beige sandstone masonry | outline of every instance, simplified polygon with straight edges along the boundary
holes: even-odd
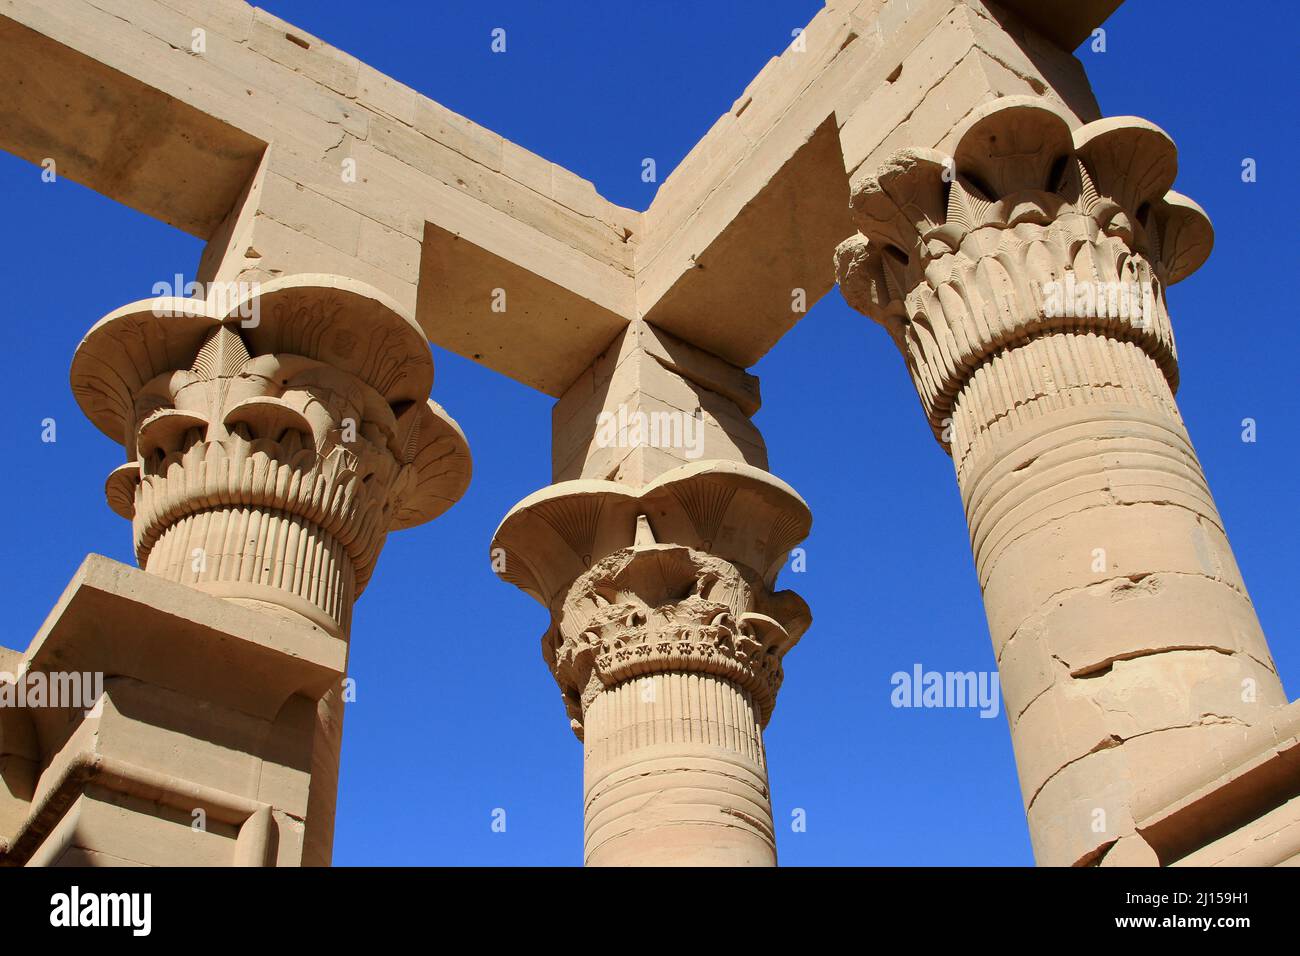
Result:
[[[808,608],[775,582],[787,552],[809,532],[808,507],[767,469],[754,365],[839,279],[848,298],[888,327],[907,359],[932,428],[954,455],[998,656],[1036,852],[1041,863],[1280,863],[1300,859],[1300,787],[1295,708],[1286,702],[1172,396],[1178,375],[1163,289],[1202,263],[1211,237],[1199,209],[1173,192],[1173,146],[1150,123],[1103,119],[1073,49],[1119,5],[1111,0],[832,0],[766,65],[660,186],[645,213],[608,203],[591,184],[243,0],[9,0],[0,7],[0,146],[205,240],[198,280],[238,292],[234,301],[189,300],[125,307],[93,329],[74,361],[74,387],[87,414],[128,452],[106,486],[112,507],[131,519],[141,572],[89,557],[25,655],[0,654],[0,671],[52,672],[78,665],[112,674],[97,712],[0,709],[0,837],[4,862],[195,862],[290,865],[328,862],[350,613],[389,531],[430,519],[464,491],[469,463],[461,434],[429,398],[428,340],[553,396],[553,485],[520,503],[501,524],[492,547],[497,571],[540,601],[552,618],[542,648],[585,749],[588,862],[772,864],[776,857],[761,731],[772,714],[784,655],[810,624]],[[1152,283],[1154,316],[1048,320],[1042,284],[1067,275]],[[658,436],[610,430],[610,422],[659,422]],[[241,319],[256,299],[260,325]]]
[[[672,468],[640,488],[591,478],[561,482],[531,496],[512,509],[494,536],[493,551],[500,575],[538,600],[552,615],[542,646],[575,732],[584,743],[585,859],[588,865],[774,865],[776,850],[761,731],[772,715],[782,676],[782,658],[811,623],[808,608],[797,595],[773,587],[790,549],[807,535],[812,516],[795,491],[762,470],[734,462],[711,461]]]
[[[331,714],[319,706],[346,672],[346,644],[320,630],[244,607],[93,554],[87,558],[24,655],[4,667],[9,673],[47,675],[51,686],[62,676],[104,674],[100,696],[94,707],[33,705],[0,709],[0,865],[124,865],[296,866],[329,863],[335,781],[321,720]]]
[[[996,95],[1036,92],[1057,100],[1085,120],[1097,116],[1080,64],[1067,51],[1118,4],[1115,0],[1018,0],[998,6],[974,0],[864,0],[829,3],[804,29],[797,44],[774,57],[663,183],[645,214],[618,207],[600,197],[591,183],[430,100],[305,31],[239,0],[9,0],[0,10],[0,146],[34,162],[53,157],[64,175],[208,241],[199,280],[265,279],[296,273],[339,273],[367,282],[412,311],[431,341],[559,398],[629,324],[640,317],[743,368],[754,363],[794,324],[791,290],[805,289],[809,308],[835,285],[828,255],[849,230],[846,174],[900,141],[934,145],[970,109]],[[495,289],[507,290],[508,313],[492,311]]]
[[[1037,97],[997,100],[973,114],[955,136],[952,154],[922,148],[900,151],[854,188],[853,203],[860,234],[841,245],[837,261],[845,297],[885,326],[906,360],[932,430],[954,459],[999,667],[1035,852],[1041,864],[1087,864],[1119,849],[1126,863],[1155,862],[1158,854],[1141,838],[1139,806],[1191,761],[1231,751],[1287,701],[1174,398],[1177,364],[1164,290],[1202,265],[1213,243],[1210,223],[1198,206],[1171,189],[1177,171],[1174,145],[1160,129],[1140,119],[1120,117],[1072,127],[1069,117]]]
[[[388,531],[423,524],[451,506],[469,484],[468,447],[458,427],[428,395],[433,383],[432,357],[418,327],[385,295],[351,279],[303,274],[272,280],[232,302],[162,297],[122,307],[98,322],[79,346],[71,371],[73,392],[92,423],[125,447],[128,459],[108,479],[107,498],[116,512],[133,522],[136,557],[143,569],[206,592],[310,623],[337,637],[348,634],[352,603],[370,578]]]
[[[459,428],[428,396],[433,377],[432,359],[419,327],[382,293],[348,278],[302,274],[269,281],[235,302],[161,297],[124,306],[95,324],[78,349],[71,370],[73,393],[92,422],[125,448],[127,461],[108,476],[109,506],[132,522],[137,559],[147,576],[92,557],[21,663],[21,672],[69,670],[110,674],[97,712],[7,712],[0,753],[9,753],[11,737],[25,739],[8,789],[15,797],[1,858],[6,862],[329,863],[343,711],[341,694],[352,605],[369,580],[388,532],[427,522],[455,503],[469,483],[469,451]],[[251,611],[227,613],[226,602]]]
[[[757,378],[639,319],[602,354],[555,405],[553,439],[556,484],[522,501],[504,520],[493,543],[494,568],[549,609],[553,623],[543,638],[543,655],[558,683],[574,731],[584,742],[585,861],[589,865],[774,865],[776,848],[762,734],[775,705],[784,655],[808,627],[812,617],[801,598],[774,585],[791,548],[806,536],[812,519],[805,503],[786,485],[766,473],[766,446],[750,419],[760,403]]]
[[[673,466],[709,459],[743,462],[765,469],[768,463],[765,442],[750,420],[761,404],[757,377],[638,319],[572,384],[553,408],[553,477],[558,481],[579,477],[615,480],[642,486]]]

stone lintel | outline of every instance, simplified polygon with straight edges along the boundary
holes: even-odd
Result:
[[[937,143],[961,117],[930,108],[959,93],[962,113],[998,95],[1032,93],[1054,98],[1087,122],[1095,108],[1078,62],[1037,31],[1038,24],[1068,19],[1077,33],[1115,4],[1013,3],[1001,12],[977,0],[866,0],[828,4],[754,79],[661,186],[645,214],[613,205],[591,183],[437,104],[306,32],[238,0],[127,0],[108,12],[88,0],[13,0],[0,19],[0,61],[8,78],[42,75],[42,83],[0,98],[1,146],[35,162],[52,157],[60,173],[212,242],[199,269],[202,279],[262,279],[306,271],[347,275],[374,286],[413,312],[431,341],[559,398],[628,323],[640,317],[739,366],[753,365],[835,283],[830,252],[847,232],[847,174],[898,137]],[[495,287],[508,295],[504,314],[490,311]]]
[[[650,265],[638,270],[638,304],[646,320],[743,368],[755,363],[835,284],[831,252],[850,225],[847,203],[848,188],[834,116],[827,116],[809,134],[777,136],[755,149],[747,165],[722,187],[723,196],[692,221]]]
[[[51,158],[58,173],[194,236],[207,238],[217,229],[256,168],[266,145],[261,139],[150,83],[112,68],[97,51],[64,44],[14,19],[0,16],[0,147],[38,165]]]
[[[1013,12],[1027,24],[1066,51],[1071,51],[1081,43],[1119,7],[1124,0],[1002,0],[1001,6]],[[989,3],[987,8],[997,16],[999,6]]]
[[[92,553],[85,559],[25,653],[25,671],[95,672],[134,679],[262,717],[274,717],[288,698],[297,694],[316,701],[346,673],[347,644],[319,628],[238,605]]]
[[[519,261],[507,241],[491,249],[472,238],[431,223],[425,228],[420,253],[416,318],[430,340],[462,356],[481,363],[550,396],[560,398],[607,347],[627,330],[634,308],[630,278],[605,296],[586,288],[578,272],[597,272],[595,261],[573,256],[568,282],[548,277],[538,265]]]

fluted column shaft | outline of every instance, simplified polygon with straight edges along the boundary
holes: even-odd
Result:
[[[584,740],[584,860],[588,866],[679,864],[686,852],[694,865],[743,866],[775,865],[776,853],[761,730],[748,694],[728,680],[701,673],[667,672],[623,682],[598,694],[587,709]]]
[[[294,514],[254,508],[218,508],[187,516],[164,530],[143,564],[146,571],[248,605],[290,610],[328,630],[348,633],[356,583],[355,570],[342,542],[313,523]]]
[[[1138,345],[1095,334],[1059,333],[996,354],[976,370],[955,401],[954,457],[998,665],[1036,857],[1043,864],[1092,863],[1136,825],[1130,810],[1143,786],[1177,770],[1190,754],[1229,746],[1268,709],[1287,702],[1213,500],[1165,378]]]
[[[457,501],[469,482],[468,448],[458,426],[428,396],[434,373],[427,342],[415,321],[378,290],[339,276],[295,275],[254,286],[240,302],[163,298],[125,305],[100,321],[76,350],[71,377],[77,400],[96,426],[123,445],[127,460],[110,474],[106,489],[110,507],[132,522],[136,560],[146,572],[248,607],[318,629],[334,641],[348,641],[353,604],[370,579],[389,532],[429,521]],[[283,702],[280,717],[295,723],[276,757],[306,770],[306,819],[301,822],[301,865],[330,863],[345,691],[341,675],[323,695]],[[257,676],[232,674],[232,683]]]
[[[812,516],[793,490],[762,470],[737,462],[707,461],[669,470],[643,488],[588,480],[562,482],[526,498],[505,518],[493,541],[498,573],[542,602],[551,611],[551,625],[542,641],[543,656],[559,686],[569,721],[584,747],[584,861],[589,865],[772,866],[777,859],[762,729],[772,716],[783,675],[783,657],[810,625],[811,615],[801,597],[773,586],[788,553],[808,532]]]
[[[1097,121],[1076,130],[1044,100],[1012,96],[977,110],[956,134],[952,156],[932,150],[903,150],[855,188],[852,206],[861,232],[837,250],[837,273],[847,300],[885,326],[904,355],[931,429],[954,460],[998,666],[1036,859],[1048,865],[1161,862],[1141,837],[1143,798],[1195,756],[1226,751],[1286,700],[1205,478],[1174,400],[1179,370],[1164,290],[1196,269],[1208,255],[1213,233],[1200,207],[1171,190],[1176,168],[1174,145],[1160,129],[1133,117]]]

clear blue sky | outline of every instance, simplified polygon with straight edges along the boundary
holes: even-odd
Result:
[[[768,440],[773,471],[802,492],[816,516],[805,573],[783,576],[813,607],[815,625],[787,659],[787,679],[767,737],[780,856],[784,864],[1029,864],[1031,857],[1006,721],[955,710],[894,710],[889,675],[919,662],[935,670],[993,670],[994,664],[951,464],[929,435],[901,360],[883,333],[831,292],[757,367],[765,397],[756,421]],[[438,349],[435,396],[463,426],[474,454],[474,482],[464,501],[431,525],[393,535],[355,615],[352,663],[359,699],[347,709],[335,857],[337,864],[578,864],[581,859],[581,755],[539,651],[544,609],[491,574],[486,548],[499,518],[520,498],[549,483],[549,398]],[[1293,5],[1278,0],[1226,8],[1206,0],[1131,0],[1109,21],[1107,53],[1080,53],[1105,114],[1138,114],[1166,128],[1181,148],[1180,189],[1207,208],[1218,234],[1210,262],[1170,294],[1183,371],[1180,402],[1286,685],[1294,697],[1300,681],[1295,360],[1300,344],[1291,285],[1296,276],[1291,206],[1297,150]],[[592,180],[610,200],[643,210],[654,188],[640,181],[641,158],[655,156],[662,178],[821,4],[815,1],[598,3],[265,0],[265,7],[495,131]],[[104,505],[102,482],[121,452],[82,418],[67,387],[67,367],[80,336],[100,316],[181,272],[192,278],[202,243],[66,181],[42,184],[37,167],[0,153],[6,319],[0,325],[5,361],[4,495],[10,528],[0,538],[9,612],[2,643],[24,648],[88,550],[131,562],[129,526]],[[488,33],[506,27],[510,52],[492,56]],[[58,443],[42,444],[40,421],[57,419]],[[1258,420],[1258,442],[1241,443],[1242,418]],[[1242,158],[1258,160],[1258,182],[1241,182]],[[794,807],[807,810],[807,832],[790,832]],[[489,828],[495,807],[508,811],[504,835]]]

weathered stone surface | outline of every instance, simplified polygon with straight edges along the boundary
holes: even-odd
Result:
[[[129,461],[111,474],[107,490],[113,509],[133,520],[137,559],[148,570],[229,598],[274,606],[345,634],[352,602],[368,581],[388,531],[427,522],[457,501],[469,482],[468,447],[457,425],[428,396],[433,376],[432,359],[417,327],[391,300],[355,281],[323,276],[294,276],[256,287],[235,301],[161,298],[123,307],[97,323],[79,347],[71,372],[74,395],[97,427],[124,444]]]
[[[300,274],[258,284],[211,284],[206,299],[162,297],[122,307],[95,324],[78,348],[71,371],[73,392],[92,423],[124,446],[127,462],[111,472],[106,489],[110,507],[132,521],[140,573],[98,558],[89,558],[14,672],[99,675],[98,699],[0,708],[0,862],[10,864],[321,865],[330,863],[347,647],[353,601],[367,583],[388,532],[428,521],[455,503],[469,483],[469,452],[459,428],[428,396],[434,376],[424,334],[391,298],[351,278]],[[320,226],[319,197],[299,196],[300,187],[274,177],[263,182],[281,216]],[[334,218],[336,244],[348,225],[360,221]]]
[[[106,485],[111,506],[133,521],[140,572],[89,561],[26,655],[0,654],[0,671],[72,663],[110,673],[97,708],[0,709],[0,853],[5,863],[291,865],[329,862],[350,613],[389,531],[433,518],[464,492],[470,469],[463,435],[433,402],[427,339],[553,396],[553,486],[519,503],[494,540],[494,567],[550,611],[543,651],[584,745],[587,862],[770,865],[776,849],[762,738],[781,680],[783,657],[810,623],[806,605],[775,582],[787,552],[809,532],[808,507],[766,469],[753,365],[834,285],[886,327],[903,353],[934,435],[953,457],[1000,672],[1035,851],[1040,862],[1107,865],[1293,863],[1300,859],[1294,719],[1174,398],[1179,368],[1164,293],[1208,256],[1213,232],[1200,208],[1174,191],[1174,146],[1159,128],[1131,117],[1103,120],[1072,48],[1118,4],[1113,0],[833,0],[751,81],[639,213],[607,202],[592,183],[451,111],[314,36],[239,0],[10,0],[0,18],[0,146],[206,240],[198,281],[248,284],[231,301],[168,299],[119,308],[90,332],[73,362],[73,388],[87,415],[127,451]],[[1150,286],[1150,310],[1055,309],[1051,285]],[[676,438],[609,436],[610,417],[676,427]],[[211,817],[206,831],[186,826],[196,809]]]
[[[772,713],[782,678],[782,659],[811,623],[808,608],[795,593],[773,589],[787,552],[807,534],[812,520],[805,504],[782,482],[751,466],[710,460],[669,470],[639,490],[609,481],[579,480],[558,483],[520,502],[503,521],[492,543],[495,570],[549,608],[552,623],[542,641],[543,654],[557,682],[573,729],[585,743],[586,862],[590,865],[773,865],[776,853],[761,734]]]
[[[66,674],[103,675],[101,695],[89,711],[85,701],[1,709],[0,761],[7,799],[0,800],[0,864],[50,864],[90,857],[155,865],[272,865],[265,848],[278,841],[279,865],[327,863],[332,821],[332,796],[325,820],[308,802],[313,785],[323,783],[332,795],[334,781],[313,781],[311,761],[316,724],[316,701],[344,675],[347,644],[318,627],[274,617],[93,555],[86,560],[20,661],[25,673]],[[15,775],[14,758],[30,754],[34,772],[24,781]],[[304,832],[312,832],[324,854],[311,859],[302,853]],[[195,810],[203,810],[212,824],[198,836],[190,832]],[[84,813],[91,803],[99,808],[91,818]]]
[[[934,435],[954,459],[1001,678],[1036,858],[1047,865],[1165,864],[1197,846],[1192,824],[1168,824],[1158,840],[1136,830],[1150,791],[1199,753],[1224,753],[1269,721],[1287,701],[1174,397],[1179,372],[1164,290],[1196,269],[1209,253],[1213,231],[1200,207],[1172,190],[1177,165],[1173,144],[1159,128],[1131,116],[1085,123],[1045,97],[1010,96],[976,108],[937,149],[910,147],[897,152],[856,182],[852,204],[860,231],[836,251],[845,298],[885,327],[905,358]],[[1225,843],[1220,860],[1238,851]]]
[[[608,479],[640,487],[672,467],[700,460],[742,461],[764,469],[767,465],[766,444],[749,418],[758,407],[758,383],[755,377],[640,320],[632,324],[592,365],[555,406],[553,417],[552,460],[555,481],[582,477]]]

